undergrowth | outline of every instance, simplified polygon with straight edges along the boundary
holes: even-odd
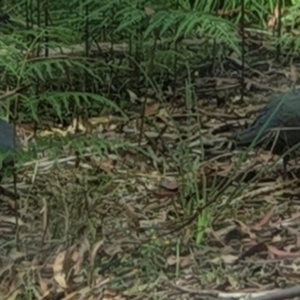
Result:
[[[295,12],[300,4],[286,5],[283,15],[282,34],[270,33],[270,21],[275,16],[277,1],[244,1],[245,11],[240,10],[240,1],[115,1],[20,1],[4,1],[2,9],[9,14],[9,20],[2,21],[0,47],[1,103],[4,118],[17,124],[21,131],[30,131],[29,140],[23,139],[25,149],[18,154],[14,168],[9,170],[5,183],[11,188],[11,173],[17,173],[18,200],[7,201],[13,208],[14,228],[4,237],[10,241],[0,247],[1,263],[6,252],[15,267],[18,263],[11,249],[18,249],[27,264],[37,266],[38,273],[16,271],[17,277],[7,269],[0,273],[17,280],[1,293],[6,296],[28,295],[26,299],[31,299],[73,291],[88,287],[86,297],[102,288],[99,283],[110,278],[106,283],[116,292],[126,290],[130,296],[140,293],[158,293],[161,281],[182,277],[193,255],[193,271],[202,285],[222,280],[227,271],[223,264],[214,265],[210,260],[203,262],[195,254],[210,245],[213,228],[222,227],[227,221],[241,216],[240,209],[243,205],[243,198],[275,164],[262,168],[249,180],[244,179],[250,174],[241,172],[256,141],[240,156],[226,145],[219,148],[219,140],[213,140],[212,127],[221,119],[211,115],[207,117],[203,109],[215,104],[212,92],[218,93],[218,86],[224,76],[233,81],[241,79],[241,54],[250,66],[259,60],[273,56],[279,44],[285,66],[298,49],[298,37],[289,33],[297,28]],[[64,279],[51,274],[55,281],[48,289],[49,278],[45,269],[50,266],[65,274]],[[220,164],[217,151],[237,156]],[[258,39],[265,45],[261,55],[254,52],[261,46],[252,41]],[[246,219],[255,216],[256,211],[250,210],[241,217]],[[242,19],[246,38],[242,49],[241,25]],[[235,86],[232,96],[225,95],[226,100],[240,95]],[[245,66],[250,78],[258,75],[249,67]],[[220,76],[220,80],[211,87],[209,79]],[[231,103],[223,106],[229,110]]]

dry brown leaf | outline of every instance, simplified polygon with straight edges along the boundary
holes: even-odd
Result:
[[[267,246],[269,253],[270,253],[276,256],[281,258],[294,257],[300,257],[300,253],[298,252],[299,253],[293,252],[293,253],[282,250],[280,250],[273,246],[269,245],[267,245]]]
[[[90,250],[90,244],[88,239],[84,236],[81,239],[79,246],[78,252],[76,251],[74,251],[72,258],[75,263],[73,267],[74,273],[74,275],[78,275],[81,270],[82,264],[83,263],[85,254]]]
[[[234,255],[226,254],[228,255],[221,255],[222,260],[227,264],[229,265],[233,264],[239,259],[238,256]]]
[[[12,293],[9,297],[2,298],[2,299],[9,300],[16,300],[19,295],[22,295],[22,292],[20,288],[18,289],[13,292]]]
[[[166,261],[168,262],[166,263],[170,266],[174,266],[173,265],[177,264],[179,258],[174,255],[172,255],[168,257]]]
[[[72,266],[73,266],[72,255],[75,249],[75,246],[71,246],[70,248],[64,251],[59,253],[56,257],[54,261],[53,266],[54,278],[55,280],[61,288],[66,289],[69,287],[69,284],[67,276],[70,276],[69,272]]]
[[[91,118],[88,120],[91,125],[93,126],[97,126],[101,124],[104,125],[108,124],[115,118],[111,115],[106,115],[108,116],[95,117]]]
[[[40,288],[40,291],[43,297],[44,297],[50,292],[48,287],[48,283],[43,279],[39,270],[37,272],[38,279],[38,283]]]
[[[271,159],[272,161],[273,155],[271,153],[261,153],[259,156],[261,162],[264,163],[268,163]]]
[[[179,265],[183,268],[191,265],[192,264],[192,260],[190,256],[177,257],[174,255],[170,255],[167,259],[167,263],[170,267],[171,266],[175,265],[179,263]]]
[[[172,191],[177,191],[179,187],[178,183],[176,179],[177,178],[168,177],[167,178],[163,178],[160,183],[161,186],[166,189]]]
[[[97,254],[100,248],[104,243],[104,242],[105,241],[101,240],[99,241],[92,246],[91,256],[90,260],[91,258],[91,264],[94,265],[96,257]]]
[[[160,104],[159,103],[155,103],[151,105],[147,105],[145,109],[145,116],[150,117],[148,116],[152,116],[156,114],[157,114],[158,111],[160,107]]]
[[[138,168],[139,166],[139,172],[144,173],[146,173],[148,168],[148,167],[147,163],[142,161],[141,163],[140,161]]]
[[[273,194],[268,194],[270,195],[264,195],[264,196],[263,198],[266,203],[276,204],[277,202]]]
[[[115,168],[115,164],[113,160],[109,159],[103,159],[103,157],[100,161],[99,166],[100,169],[107,173],[111,173],[114,169]]]
[[[130,227],[139,228],[139,218],[134,212],[134,211],[133,207],[128,204],[124,203],[122,205],[124,209],[125,213],[127,217],[127,220],[128,224]]]
[[[277,22],[279,15],[279,8],[277,4],[274,10],[274,14],[268,21],[268,26],[269,28],[273,28],[277,23]]]
[[[252,227],[257,230],[264,226],[268,224],[273,215],[273,209],[271,209],[257,224]]]
[[[229,275],[227,278],[228,281],[231,287],[235,290],[237,290],[240,286],[240,284],[235,277]]]
[[[268,26],[269,28],[273,28],[275,26],[276,22],[276,19],[277,18],[273,17],[269,19],[268,22]]]
[[[119,244],[120,242],[114,244],[109,246],[105,246],[103,250],[107,255],[112,256],[116,255],[118,253],[122,253],[123,251],[121,245]]]
[[[188,267],[192,265],[193,261],[191,258],[191,256],[184,256],[186,257],[181,257],[180,265],[183,269],[184,268]]]
[[[275,243],[283,241],[283,239],[280,234],[273,236],[272,241],[273,242]]]
[[[105,128],[107,132],[111,132],[116,130],[118,128],[119,124],[109,124],[109,125],[105,127]]]
[[[63,272],[62,274],[62,267],[60,268],[58,268],[57,263],[56,264],[54,272],[55,275],[54,276],[55,281],[59,284],[58,285],[64,289],[67,289],[68,287],[66,281],[66,276]],[[59,271],[55,269],[61,269]]]
[[[163,108],[159,109],[159,111],[157,115],[159,117],[166,123],[168,123],[169,117],[170,119],[170,113],[165,109],[167,108]]]
[[[151,16],[155,14],[155,10],[153,8],[149,7],[145,7],[145,11],[146,15]]]
[[[274,16],[277,20],[278,19],[280,15],[279,7],[280,6],[276,5],[274,11]]]
[[[135,103],[138,99],[139,101],[139,99],[136,94],[132,91],[128,89],[127,88],[127,92],[128,92],[131,103]]]
[[[298,81],[299,75],[299,74],[295,65],[291,65],[290,73],[290,77],[292,82],[295,83]]]
[[[41,132],[40,135],[40,136],[44,137],[42,136],[49,136],[54,134],[55,133],[60,135],[64,137],[66,137],[68,133],[68,130],[62,130],[58,128],[53,128],[52,131],[48,131],[46,130]]]
[[[49,220],[48,205],[46,200],[44,197],[42,198],[43,206],[40,212],[42,215],[43,213],[43,225],[42,223],[43,229],[43,238],[45,237],[47,229],[48,229]]]
[[[62,300],[79,300],[84,299],[89,300],[93,300],[95,299],[88,297],[90,298],[87,298],[87,294],[90,290],[90,288],[85,288],[85,294],[83,294],[79,292],[75,291],[76,292],[71,292],[71,293],[62,298]]]

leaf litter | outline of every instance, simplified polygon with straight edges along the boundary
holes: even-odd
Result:
[[[265,94],[255,95],[249,90],[244,104],[236,97],[227,99],[226,105],[220,105],[209,96],[204,96],[192,111],[174,103],[159,105],[152,95],[146,98],[144,135],[138,140],[141,121],[138,114],[128,112],[128,119],[111,116],[95,118],[79,124],[81,132],[106,140],[122,140],[128,147],[100,155],[89,147],[85,148],[77,165],[78,157],[68,147],[64,148],[63,155],[57,159],[50,159],[45,153],[33,161],[26,162],[18,174],[18,200],[4,194],[0,198],[0,230],[1,234],[0,261],[1,299],[17,299],[21,296],[33,299],[171,299],[195,299],[223,297],[239,297],[251,294],[258,296],[273,290],[291,286],[299,281],[299,248],[300,190],[297,179],[282,180],[278,158],[260,150],[252,150],[247,154],[244,162],[235,170],[242,150],[230,150],[230,138],[234,132],[244,127],[264,105]],[[39,132],[40,136],[75,134],[76,121],[68,129],[58,128]],[[13,188],[8,178],[3,186],[7,191]],[[138,97],[130,90],[131,102],[139,102]],[[233,84],[217,79],[218,87]],[[269,84],[270,90],[281,85],[272,80]],[[259,85],[251,83],[259,91],[266,82],[262,80]],[[297,172],[297,162],[290,165],[291,172]],[[202,232],[200,245],[196,243],[197,235]],[[16,202],[19,214],[16,219]],[[33,137],[27,127],[27,135]],[[253,99],[259,99],[257,104]]]

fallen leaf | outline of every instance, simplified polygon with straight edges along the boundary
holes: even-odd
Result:
[[[172,191],[177,191],[179,186],[178,185],[176,178],[169,177],[167,178],[163,178],[160,183],[161,186],[166,189]]]
[[[145,11],[146,15],[151,16],[152,14],[153,16],[155,12],[153,8],[149,7],[145,7]]]
[[[268,224],[273,215],[273,209],[271,209],[261,220],[260,222],[259,222],[255,225],[252,227],[255,228],[257,230],[261,228],[262,227],[263,227]]]
[[[300,253],[294,252],[293,253],[282,250],[280,250],[273,246],[267,245],[268,251],[272,254],[276,256],[281,258],[294,257],[300,257]]]
[[[234,255],[226,254],[228,255],[221,255],[222,260],[227,264],[229,265],[233,264],[238,260],[238,256]]]

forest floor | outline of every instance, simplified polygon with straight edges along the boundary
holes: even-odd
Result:
[[[238,298],[246,294],[256,295],[296,285],[299,279],[300,245],[300,186],[295,175],[283,182],[280,158],[258,149],[251,150],[237,169],[242,150],[231,150],[230,139],[233,133],[243,129],[246,123],[250,123],[265,104],[269,95],[288,90],[289,80],[275,70],[255,81],[249,79],[243,102],[237,94],[233,78],[202,78],[196,86],[199,96],[205,88],[207,94],[199,97],[193,108],[188,110],[184,104],[184,93],[163,104],[153,96],[146,107],[143,134],[139,142],[141,121],[138,113],[132,114],[126,122],[113,115],[89,120],[89,124],[97,124],[89,134],[101,140],[122,143],[124,148],[103,147],[102,154],[87,146],[79,158],[65,145],[63,155],[55,160],[45,156],[25,163],[17,174],[17,201],[5,194],[0,196],[0,229],[1,235],[0,258],[1,299],[202,299],[222,297]],[[2,186],[7,190],[13,191],[12,178],[7,178]],[[292,160],[289,168],[290,174],[296,174],[297,164]],[[27,129],[20,124],[19,131],[23,139]],[[211,81],[217,82],[217,87],[209,91]],[[133,92],[130,100],[137,101]]]

